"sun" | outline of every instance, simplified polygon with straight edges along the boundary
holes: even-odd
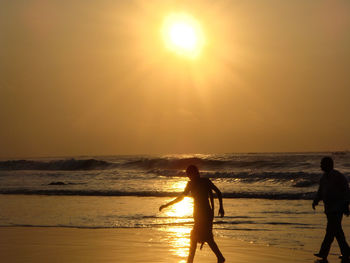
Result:
[[[172,51],[180,55],[190,58],[196,58],[201,52],[204,45],[204,38],[202,30],[197,20],[196,20],[191,16],[187,14],[181,13],[173,14],[166,17],[164,21],[162,32],[164,41],[167,48]]]

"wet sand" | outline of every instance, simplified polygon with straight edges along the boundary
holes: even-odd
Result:
[[[37,262],[99,262],[103,263],[108,262],[154,262],[182,263],[186,262],[187,246],[186,242],[178,248],[166,240],[166,231],[161,231],[154,229],[89,229],[42,227],[38,228],[32,227],[1,227],[0,232],[0,248],[1,262]],[[217,237],[216,240],[226,258],[226,262],[247,263],[260,262],[279,263],[314,262],[315,258],[309,252],[258,245],[225,238]],[[202,250],[198,250],[194,261],[203,263],[216,262],[216,259],[206,244]],[[329,262],[341,262],[335,256],[331,256]]]

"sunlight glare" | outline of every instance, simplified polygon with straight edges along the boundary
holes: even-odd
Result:
[[[193,208],[193,199],[189,197],[185,197],[183,200],[173,205],[168,207],[162,211],[163,215],[167,217],[167,225],[172,227],[165,227],[161,230],[169,232],[168,233],[169,238],[168,242],[172,245],[170,251],[175,255],[182,258],[178,263],[184,263],[188,253],[190,241],[189,236],[190,236],[192,220]],[[182,179],[174,182],[173,181],[169,187],[172,191],[179,192],[183,191],[188,181]],[[171,201],[172,199],[167,200]]]
[[[167,16],[164,22],[163,29],[163,37],[167,48],[173,51],[178,54],[183,55],[190,58],[194,58],[198,56],[204,44],[204,39],[202,31],[200,26],[198,22],[192,17],[186,14],[174,14]]]
[[[170,207],[165,211],[166,215],[170,217],[181,217],[192,216],[193,210],[193,202],[192,198],[186,197],[181,202],[177,203]]]
[[[188,255],[189,248],[190,242],[190,236],[191,228],[189,227],[170,227],[172,228],[167,228],[166,230],[169,234],[169,241],[168,241],[172,248],[170,250],[173,254],[182,258],[186,258]],[[182,259],[179,263],[182,262],[186,262]]]

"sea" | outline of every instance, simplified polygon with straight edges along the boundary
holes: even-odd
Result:
[[[350,180],[350,152],[316,152],[311,153],[262,153],[198,154],[94,156],[83,156],[51,158],[0,159],[0,227],[56,227],[98,229],[127,228],[151,228],[161,232],[166,236],[169,243],[187,248],[193,221],[192,215],[193,201],[191,197],[187,197],[181,202],[160,212],[159,206],[173,199],[183,191],[188,181],[185,172],[186,167],[191,164],[198,166],[202,177],[208,177],[222,191],[225,213],[225,217],[214,217],[214,235],[256,244],[317,252],[325,232],[326,221],[321,202],[315,211],[311,206],[321,176],[320,161],[323,156],[331,156],[335,162],[335,167]],[[350,235],[350,219],[345,217],[343,223],[344,231],[349,241]],[[216,213],[219,207],[216,200]],[[333,253],[339,253],[336,247]],[[176,242],[180,237],[183,242]]]

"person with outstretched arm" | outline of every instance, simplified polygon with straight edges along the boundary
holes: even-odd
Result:
[[[194,209],[193,213],[194,221],[194,225],[192,230],[190,239],[191,241],[189,254],[187,263],[192,263],[194,259],[197,243],[202,243],[202,246],[206,241],[217,258],[217,262],[221,263],[226,261],[213,238],[212,228],[214,215],[214,204],[212,191],[216,192],[220,206],[218,213],[222,218],[224,215],[224,211],[221,191],[207,178],[202,178],[197,167],[191,164],[186,170],[186,173],[190,180],[187,184],[183,192],[176,198],[167,204],[160,206],[159,211],[182,200],[183,198],[191,193],[194,200]]]

